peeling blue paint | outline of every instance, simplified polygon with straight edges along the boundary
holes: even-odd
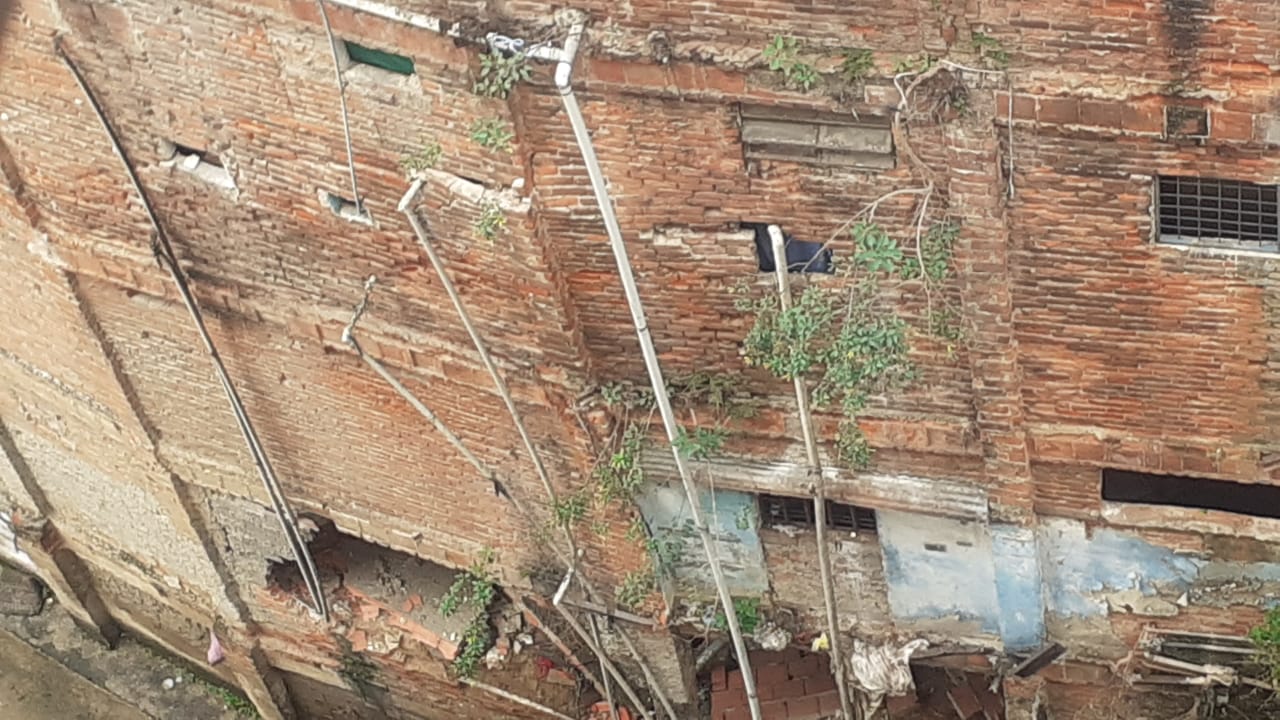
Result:
[[[768,590],[768,577],[764,562],[763,551],[755,521],[742,523],[740,519],[755,518],[756,495],[727,490],[700,489],[701,509],[715,539],[717,551],[731,595],[757,596]],[[643,517],[659,541],[671,543],[676,550],[671,570],[682,591],[688,595],[714,595],[714,585],[700,538],[696,532],[683,488],[663,485],[649,485],[637,499]]]
[[[1189,589],[1197,578],[1203,560],[1178,554],[1171,550],[1150,544],[1138,537],[1109,529],[1098,529],[1088,537],[1084,524],[1077,521],[1046,518],[1039,529],[1041,551],[1043,555],[1042,569],[1046,586],[1046,604],[1049,611],[1059,615],[1096,616],[1107,613],[1107,605],[1101,593],[1137,589],[1145,595],[1155,595],[1157,585],[1179,593]]]
[[[1031,528],[1009,525],[993,525],[991,529],[992,539],[992,557],[995,574],[996,592],[1000,608],[1000,634],[1006,648],[1010,650],[1025,650],[1037,647],[1042,643],[1045,633],[1044,604],[1040,563],[1035,534]]]
[[[983,524],[895,511],[883,510],[877,513],[878,531],[883,553],[890,606],[897,620],[959,620],[976,624],[984,634],[999,636],[1001,612],[996,593],[996,578],[992,560],[991,537]]]

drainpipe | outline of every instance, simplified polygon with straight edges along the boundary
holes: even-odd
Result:
[[[399,203],[398,210],[406,217],[456,311],[506,407],[519,433],[541,481],[546,494],[553,506],[558,500],[544,464],[526,429],[509,389],[488,352],[487,347],[475,328],[422,219],[418,217],[412,206],[424,187],[423,179],[415,179]],[[641,669],[653,695],[659,702],[668,716],[673,719],[677,717],[668,697],[659,684],[648,663],[625,631],[619,630],[618,635]],[[556,551],[563,563],[572,571],[578,558],[579,552],[569,528],[562,528],[569,551],[568,556]],[[583,573],[576,573],[576,578],[590,599],[598,603],[605,602]],[[585,630],[567,611],[556,603],[557,608],[586,644],[591,645]],[[550,53],[555,53],[558,58],[560,51],[544,47],[534,48],[534,56],[544,58]],[[578,43],[575,38],[571,43],[575,53]],[[648,717],[647,712],[642,706],[636,709]],[[566,40],[566,48],[570,47],[570,41]]]
[[[652,340],[614,207],[583,116],[573,91],[571,80],[573,64],[585,25],[577,22],[569,32],[555,70],[555,81],[584,161],[595,197],[607,232],[638,337],[643,357],[696,529],[700,535],[732,639],[744,682],[744,686],[753,720],[761,720],[760,704],[746,646],[711,533],[706,523],[692,478],[676,443],[679,427],[674,416],[663,375]]]
[[[825,499],[825,481],[813,425],[809,402],[809,394],[803,375],[796,375],[793,380],[798,412],[808,460],[808,471],[812,484],[815,533],[828,630],[830,660],[839,694],[844,719],[855,720],[845,679],[844,662],[839,643],[839,624],[826,536]],[[785,248],[785,238],[779,226],[769,224],[768,231],[771,241],[781,309],[785,312],[790,309],[792,302]]]

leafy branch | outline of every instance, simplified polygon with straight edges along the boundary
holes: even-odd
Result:
[[[920,280],[925,289],[941,283],[950,275],[951,247],[958,230],[951,224],[937,225],[922,235],[915,258],[909,258],[881,226],[865,218],[853,223],[846,231],[853,246],[852,259],[839,270],[846,282],[843,288],[811,283],[789,309],[783,310],[776,295],[752,296],[744,285],[736,305],[738,311],[753,315],[754,321],[742,344],[743,360],[750,367],[762,367],[777,377],[790,380],[801,377],[813,378],[812,398],[817,408],[838,408],[842,416],[835,444],[841,464],[855,468],[867,467],[872,451],[857,421],[872,397],[904,388],[918,376],[909,356],[908,324],[882,293],[884,284]],[[929,312],[928,326],[939,325]]]
[[[486,548],[466,571],[458,574],[450,588],[440,600],[439,607],[441,615],[449,617],[455,614],[465,605],[473,609],[471,620],[462,635],[462,650],[454,661],[454,669],[460,677],[472,677],[491,644],[492,636],[488,621],[488,607],[496,595],[496,581],[491,567],[497,559],[492,550]]]
[[[496,49],[492,49],[480,57],[481,66],[479,76],[473,87],[473,92],[484,97],[507,98],[515,85],[528,80],[531,74],[527,57],[522,53],[518,52],[508,55]]]
[[[469,138],[482,147],[489,150],[508,153],[512,152],[512,142],[515,136],[508,126],[501,118],[491,117],[480,119],[474,122],[470,128]]]

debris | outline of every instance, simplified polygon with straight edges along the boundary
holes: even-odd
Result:
[[[785,649],[789,644],[792,638],[792,633],[772,622],[768,622],[755,631],[754,638],[765,651],[780,651]]]
[[[172,690],[175,686],[175,682],[174,678],[167,677],[162,680],[161,686],[166,690]]]
[[[206,656],[209,665],[214,666],[225,660],[225,654],[222,645],[214,632],[211,628],[210,633],[210,641]]]
[[[828,651],[830,646],[830,641],[825,631],[814,639],[811,644],[811,651],[817,653],[815,652]]]
[[[0,614],[19,616],[34,616],[42,611],[45,599],[42,585],[37,579],[19,571],[0,564]]]
[[[1054,642],[1040,648],[1012,669],[1011,674],[1018,677],[1030,677],[1051,664],[1066,652],[1065,647],[1058,643]]]
[[[928,641],[921,639],[913,640],[899,647],[890,645],[878,646],[868,645],[855,638],[850,659],[850,665],[854,685],[868,694],[869,708],[876,709],[886,695],[904,695],[911,691],[914,687],[909,661],[915,652],[928,646]]]

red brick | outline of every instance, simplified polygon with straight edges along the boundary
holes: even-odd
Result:
[[[787,682],[789,678],[788,666],[784,664],[776,664],[753,668],[756,677],[757,685],[774,684],[781,684]]]
[[[761,714],[762,720],[787,720],[788,714],[786,701],[782,700],[772,700],[761,703]]]
[[[1092,100],[1086,99],[1080,101],[1080,124],[1090,126],[1118,129],[1122,128],[1125,104],[1121,102]]]
[[[1144,133],[1164,133],[1164,112],[1163,105],[1159,99],[1142,101],[1138,100],[1131,101],[1124,108],[1122,112],[1122,126],[1126,131]]]
[[[836,689],[835,679],[829,674],[810,675],[804,679],[805,691],[806,694],[817,694]]]
[[[841,710],[841,706],[838,691],[830,691],[816,696],[819,703],[821,713],[825,715],[834,713]]]
[[[1074,124],[1080,122],[1080,104],[1078,98],[1068,97],[1039,97],[1037,101],[1037,120],[1042,123],[1057,124]]]
[[[1249,141],[1253,140],[1254,124],[1254,116],[1246,113],[1238,113],[1223,111],[1210,111],[1210,134],[1214,139],[1232,141]]]
[[[821,716],[819,701],[817,697],[809,697],[807,698],[794,698],[787,701],[787,717],[791,720],[815,720]]]

